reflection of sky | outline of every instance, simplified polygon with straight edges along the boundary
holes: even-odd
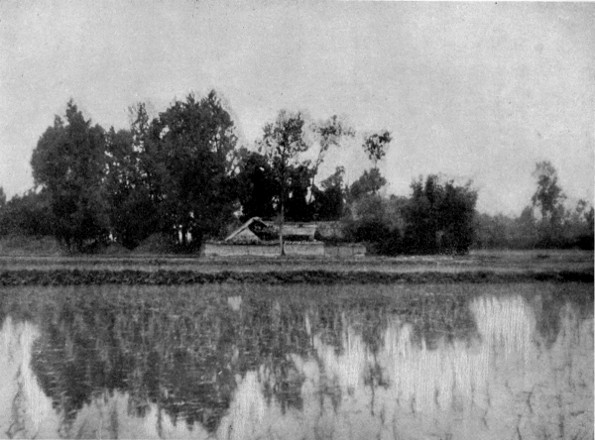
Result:
[[[237,386],[230,407],[212,435],[198,422],[189,425],[180,420],[176,422],[153,403],[147,403],[143,418],[135,410],[137,404],[126,391],[96,393],[71,419],[67,419],[43,392],[30,366],[33,347],[40,334],[36,325],[6,318],[0,332],[0,437],[139,438],[327,438],[423,438],[432,433],[454,438],[511,438],[520,434],[524,438],[592,438],[593,390],[593,318],[581,319],[576,308],[568,304],[560,309],[560,329],[553,343],[547,345],[536,329],[538,301],[529,302],[520,296],[501,297],[483,296],[470,301],[469,306],[477,325],[478,335],[468,340],[442,338],[433,349],[416,341],[412,325],[395,318],[387,325],[377,350],[372,350],[347,316],[341,334],[341,350],[325,341],[321,333],[310,329],[310,317],[305,317],[314,350],[308,355],[287,354],[293,369],[303,378],[299,391],[302,401],[301,407],[283,407],[275,393],[268,399],[264,390],[274,388],[278,373],[265,364],[237,378]],[[231,310],[241,310],[241,296],[229,299]],[[271,310],[273,315],[280,313],[278,305]]]

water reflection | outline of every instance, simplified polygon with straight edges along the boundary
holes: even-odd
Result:
[[[2,299],[0,349],[0,437],[41,438],[316,438],[495,438],[593,438],[593,322],[591,285],[573,285],[574,295],[559,291],[560,287],[545,285],[518,285],[518,294],[488,292],[482,295],[452,286],[435,295],[423,286],[398,294],[361,296],[361,292],[310,296],[284,292],[247,292],[240,288],[214,293],[177,290],[126,290],[98,288],[7,293]]]

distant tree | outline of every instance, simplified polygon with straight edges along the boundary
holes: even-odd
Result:
[[[471,188],[471,182],[461,186],[455,185],[453,181],[447,181],[444,185],[444,190],[439,223],[442,233],[441,240],[439,244],[441,252],[454,252],[458,254],[467,253],[474,240],[474,227],[475,207],[477,200],[477,192]]]
[[[386,179],[382,176],[377,168],[372,168],[371,170],[367,170],[349,187],[349,194],[350,200],[355,201],[367,195],[374,195],[387,183]]]
[[[531,206],[526,206],[521,213],[519,217],[515,219],[512,226],[513,230],[511,234],[511,248],[535,248],[538,242],[538,238],[537,222],[533,210]]]
[[[280,235],[280,243],[281,255],[285,255],[283,233],[283,228],[285,217],[285,205],[288,194],[287,193],[290,183],[290,169],[291,163],[299,153],[303,153],[308,149],[308,145],[304,139],[304,120],[301,113],[292,114],[281,110],[275,122],[266,124],[263,130],[263,136],[261,142],[261,150],[265,156],[273,165],[276,175],[279,187]]]
[[[381,174],[378,168],[378,163],[386,154],[386,150],[392,139],[388,131],[380,132],[382,133],[369,135],[365,139],[363,145],[364,150],[373,164],[372,170],[365,170],[361,177],[352,184],[349,190],[349,198],[351,202],[355,201],[364,196],[371,194],[375,194],[386,184],[386,180]]]
[[[405,212],[406,226],[404,241],[407,252],[424,253],[435,253],[439,252],[456,253],[466,253],[474,240],[474,221],[477,192],[471,188],[471,183],[461,186],[456,185],[452,180],[442,182],[436,175],[429,175],[424,182],[421,178],[412,183],[412,195]]]
[[[536,191],[532,197],[533,206],[540,209],[541,214],[543,218],[549,221],[559,216],[562,202],[566,197],[558,183],[558,179],[557,172],[553,166],[549,161],[543,161],[536,164],[536,168],[533,174],[537,181],[537,187]]]
[[[87,246],[105,240],[108,233],[109,220],[103,184],[105,173],[105,131],[98,125],[92,126],[91,121],[86,119],[71,100],[66,107],[66,124],[60,117],[56,116],[53,126],[47,128],[39,140],[32,156],[31,162],[35,184],[47,190],[50,196],[52,211],[55,218],[55,236],[68,246],[82,250]]]
[[[334,114],[333,116],[326,120],[312,125],[313,132],[317,135],[320,146],[317,157],[314,163],[313,172],[313,179],[317,176],[320,165],[322,164],[327,153],[332,146],[339,147],[344,139],[355,137],[355,130],[352,128],[344,121]]]
[[[364,141],[363,147],[369,158],[373,163],[373,167],[376,168],[379,161],[386,155],[386,151],[392,139],[390,132],[386,130],[376,133],[367,136]]]
[[[593,249],[594,226],[593,222],[594,212],[593,207],[588,204],[585,200],[581,199],[577,203],[574,210],[567,212],[563,222],[563,243],[565,247],[576,247],[584,249]]]
[[[561,239],[562,230],[562,223],[564,216],[564,207],[563,202],[566,197],[558,183],[557,171],[549,161],[543,161],[536,164],[536,168],[533,174],[537,181],[537,188],[532,198],[533,207],[539,209],[541,214],[540,227],[540,246],[545,247],[558,246]]]

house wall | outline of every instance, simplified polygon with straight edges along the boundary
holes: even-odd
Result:
[[[273,257],[279,255],[279,251],[277,246],[271,245],[245,244],[235,244],[213,243],[206,243],[204,247],[204,256],[244,256],[248,255],[261,256],[268,256]]]
[[[324,255],[328,257],[335,258],[345,258],[358,257],[365,256],[366,252],[365,246],[358,244],[342,244],[334,245],[326,244],[324,251]]]
[[[364,245],[354,244],[326,245],[321,242],[285,242],[285,251],[287,256],[297,256],[345,258],[364,256],[366,251]],[[240,244],[216,243],[206,243],[204,247],[204,256],[232,257],[237,256],[249,256],[278,257],[280,252],[279,245],[275,243],[265,244]]]
[[[325,254],[324,243],[320,242],[298,242],[294,243],[288,242],[290,243],[285,243],[285,251],[286,255],[305,256],[324,256]]]
[[[215,243],[206,243],[204,247],[204,256],[244,256],[248,255],[253,256],[276,257],[280,254],[279,244],[239,244]],[[299,242],[295,243],[287,242],[285,245],[285,254],[291,256],[325,256],[324,243],[320,242]]]

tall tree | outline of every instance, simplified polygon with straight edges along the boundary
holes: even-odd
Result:
[[[293,114],[283,110],[279,113],[275,122],[266,124],[263,130],[263,135],[261,143],[261,149],[266,157],[273,163],[279,185],[280,231],[279,235],[281,255],[285,255],[283,234],[283,230],[285,213],[285,205],[289,183],[289,170],[292,162],[299,153],[303,153],[308,149],[308,145],[304,139],[304,120],[301,113]]]
[[[169,231],[180,230],[184,246],[188,244],[186,240],[188,232],[192,235],[194,245],[200,244],[204,236],[217,236],[229,220],[234,210],[233,202],[234,198],[233,185],[230,166],[230,156],[237,142],[232,119],[215,92],[211,91],[205,98],[198,99],[192,94],[187,97],[185,101],[177,101],[151,123],[147,157],[151,160],[151,168],[156,177],[155,197],[159,199],[159,203],[163,227]]]
[[[53,126],[47,128],[39,140],[32,156],[31,162],[35,184],[48,190],[51,198],[51,205],[55,220],[55,233],[58,239],[70,247],[74,246],[81,251],[87,245],[106,239],[108,231],[109,221],[103,183],[105,175],[105,131],[98,125],[92,126],[90,120],[86,120],[71,99],[67,105],[66,112],[66,124],[60,117],[56,116]]]
[[[540,246],[556,246],[561,238],[561,233],[562,223],[564,216],[564,207],[563,202],[566,197],[558,183],[557,171],[549,161],[538,162],[532,176],[537,179],[537,188],[531,200],[534,208],[538,208],[541,214],[540,227]]]
[[[126,130],[121,130],[117,132],[112,127],[107,136],[107,153],[108,151],[106,184],[107,192],[107,198],[109,202],[111,231],[116,241],[130,249],[134,248],[144,239],[158,230],[158,219],[157,206],[152,200],[146,176],[141,167],[141,159],[146,153],[142,150],[135,148],[134,131]]]
[[[352,128],[343,120],[336,115],[334,115],[326,120],[316,123],[312,125],[312,130],[317,137],[318,138],[319,146],[318,154],[313,166],[313,179],[317,176],[319,168],[322,164],[327,154],[331,147],[339,147],[345,138],[353,138],[355,135],[355,130]]]

